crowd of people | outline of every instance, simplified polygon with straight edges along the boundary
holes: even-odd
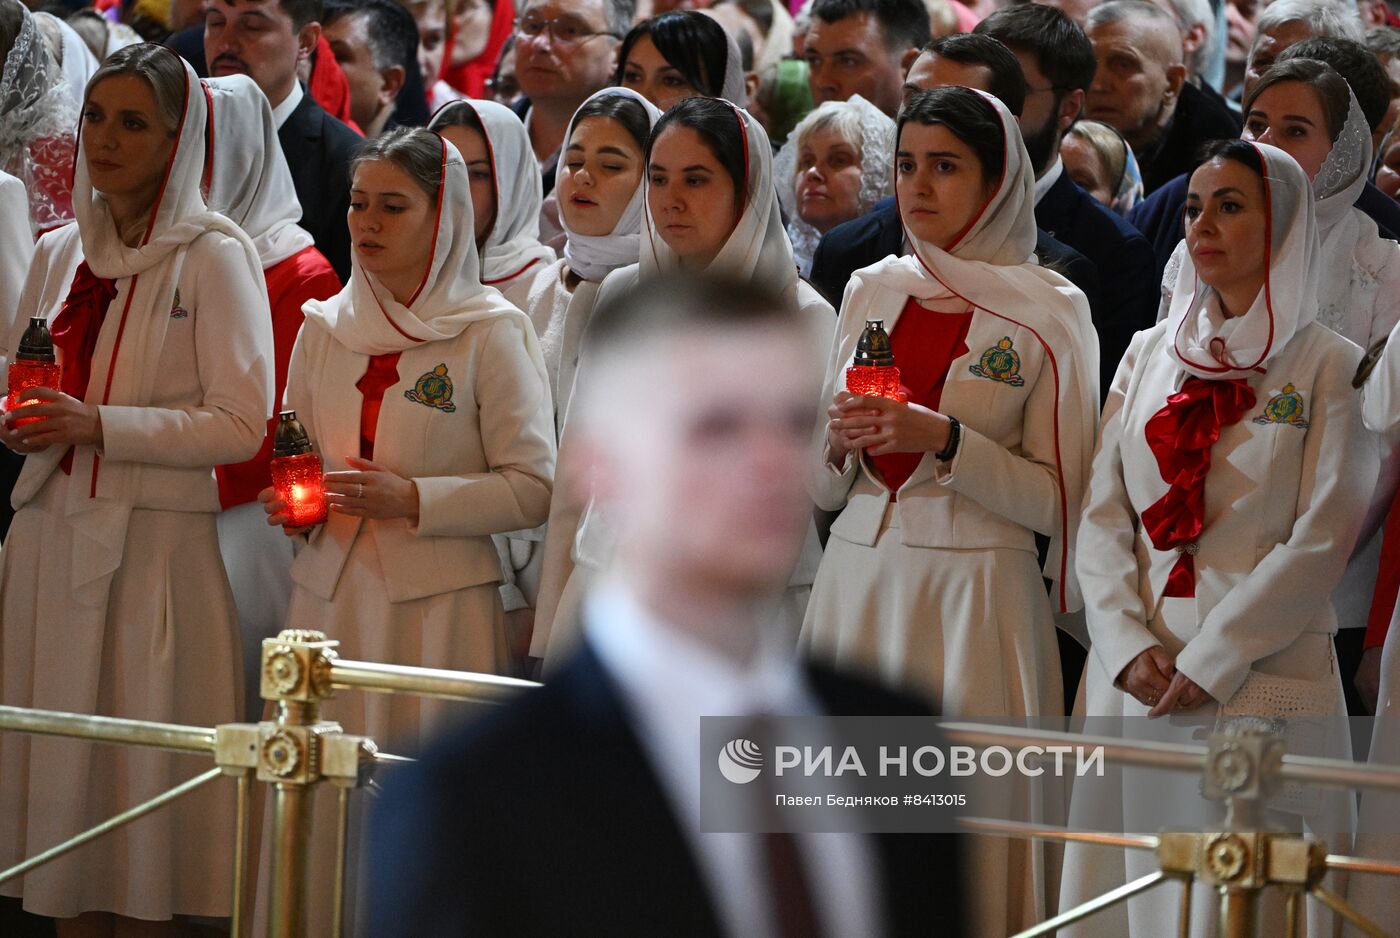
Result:
[[[863,677],[902,697],[808,695],[873,708],[910,698],[943,717],[1169,717],[1292,692],[1325,716],[1377,714],[1370,758],[1400,762],[1400,473],[1400,341],[1400,36],[1395,0],[1057,0],[1047,3],[939,0],[205,0],[0,3],[0,355],[7,369],[50,337],[62,375],[1,414],[0,705],[208,726],[261,718],[260,643],[285,627],[325,630],[348,658],[534,678],[568,689],[607,673],[642,711],[786,699],[760,681],[805,667]],[[234,808],[212,787],[1,887],[0,928],[78,936],[202,934],[228,915]],[[0,733],[0,870],[188,778],[191,757]],[[1020,841],[959,837],[966,935],[1006,936],[1143,873],[1089,848],[1056,854]],[[442,876],[355,839],[351,907],[368,934],[531,933],[560,927],[542,911],[437,896]],[[889,927],[922,913],[840,873],[876,848],[839,838],[792,848],[823,887],[808,898],[822,934],[848,934],[860,909]],[[325,715],[395,751],[421,752],[461,711],[439,701],[341,694]],[[323,462],[328,518],[303,526],[271,482],[274,439],[281,411],[293,411]],[[794,934],[718,867],[689,819],[679,818],[716,907],[695,934]],[[735,587],[764,640],[679,628],[674,596],[710,596]],[[1156,936],[1171,910],[1143,896],[1073,934]],[[852,393],[847,368],[890,352],[900,385],[890,396]],[[1378,922],[1400,923],[1397,894],[1362,879],[1351,899]],[[331,874],[335,804],[319,800],[313,882]],[[1393,836],[1336,843],[1331,851],[1400,857]],[[686,745],[648,723],[642,735],[655,765]],[[716,508],[738,475],[765,476],[732,514]],[[795,504],[802,523],[763,559],[765,519],[781,528]],[[371,862],[395,866],[391,900],[376,900]],[[658,769],[680,816],[698,794]],[[752,306],[752,318],[724,319],[712,303]],[[414,836],[458,829],[450,811]],[[499,784],[464,787],[509,801]],[[733,696],[695,684],[708,673]]]

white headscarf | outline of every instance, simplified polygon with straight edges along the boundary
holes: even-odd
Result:
[[[240,226],[252,241],[265,270],[313,245],[312,236],[298,225],[302,213],[287,161],[277,136],[277,130],[270,105],[256,83],[243,74],[205,80],[212,110],[211,149],[207,202],[211,210],[221,212]]]
[[[800,142],[817,120],[828,119],[843,110],[854,111],[859,121],[859,139],[846,141],[860,150],[861,182],[858,195],[858,214],[865,214],[878,202],[892,193],[896,123],[860,95],[853,95],[849,100],[824,103],[808,114],[792,131],[773,162],[780,203],[789,218],[788,230],[796,258],[804,274],[809,268],[822,234],[799,216],[795,192]]]
[[[1172,342],[1164,352],[1189,374],[1205,379],[1247,378],[1264,368],[1271,356],[1286,346],[1293,336],[1316,318],[1320,255],[1311,184],[1303,170],[1286,152],[1268,145],[1253,143],[1264,161],[1266,204],[1265,241],[1267,270],[1262,289],[1245,315],[1225,318],[1215,291],[1199,280],[1189,251],[1183,251],[1166,326]]]
[[[742,56],[736,38],[726,29],[725,34],[727,43],[725,75],[720,96],[741,108],[748,107],[746,78],[742,65]]]
[[[40,11],[33,14],[36,24],[42,28],[47,27],[57,39],[59,47],[54,55],[69,86],[70,93],[77,105],[81,106],[87,83],[99,67],[98,61],[82,37],[68,24],[52,14]]]
[[[644,198],[644,187],[640,182],[611,233],[601,236],[584,235],[571,230],[562,206],[559,213],[560,223],[568,237],[563,252],[571,271],[586,280],[599,282],[611,271],[638,261],[641,223]],[[662,113],[645,98],[631,89],[610,86],[594,94],[585,101],[580,110],[596,99],[613,96],[633,99],[641,105],[647,114],[649,127],[654,127]],[[566,171],[567,153],[561,153],[556,172],[556,188]],[[579,119],[576,112],[565,135],[565,149]]]
[[[195,239],[213,231],[243,246],[247,278],[266,299],[261,266],[250,240],[231,220],[206,208],[200,186],[204,168],[207,103],[196,72],[173,52],[164,51],[179,61],[185,76],[184,104],[174,146],[142,240],[135,248],[122,242],[105,197],[91,187],[80,137],[73,197],[84,258],[96,276],[115,280],[130,278],[126,300],[115,300],[107,316],[121,316],[120,339],[105,358],[101,340],[93,360],[86,402],[118,406],[150,406],[171,309],[188,248]],[[100,463],[94,446],[76,446],[67,505],[68,520],[74,531],[74,589],[89,600],[101,599],[122,558],[129,516],[134,502],[138,464],[120,461]],[[60,446],[27,458],[57,463],[64,453]]]
[[[445,104],[431,119],[427,129],[436,130],[463,123],[459,109],[468,109],[474,113],[484,131],[491,163],[496,200],[496,218],[480,252],[480,281],[488,285],[510,280],[536,262],[551,263],[556,259],[555,251],[539,242],[539,217],[543,199],[540,170],[523,123],[509,108],[492,101],[465,99]]]
[[[727,240],[707,269],[745,281],[760,284],[789,296],[794,295],[799,279],[791,245],[783,225],[774,181],[772,149],[766,133],[760,124],[747,112],[722,99],[710,99],[724,104],[733,112],[745,144],[746,183],[744,188],[742,214]],[[657,233],[657,226],[648,203],[639,260],[639,277],[649,279],[680,271],[680,259]]]
[[[436,202],[431,256],[419,287],[406,305],[398,302],[384,285],[355,259],[349,284],[338,295],[323,301],[310,301],[302,307],[307,319],[321,323],[342,345],[355,352],[371,355],[399,352],[427,342],[454,338],[473,322],[496,316],[525,316],[494,289],[481,284],[468,174],[461,155],[448,140],[434,135],[441,146],[442,180]],[[533,328],[526,328],[527,341],[544,379],[544,367],[535,344]]]
[[[1351,326],[1360,311],[1369,319],[1373,311],[1354,309],[1357,299],[1353,294],[1353,271],[1380,239],[1376,223],[1354,205],[1366,184],[1372,157],[1372,145],[1369,126],[1354,94],[1349,91],[1349,111],[1342,129],[1312,183],[1315,196],[1314,208],[1322,258],[1318,273],[1318,320],[1364,347],[1371,341],[1370,322],[1364,323],[1366,335],[1354,335]],[[1380,297],[1380,301],[1396,304],[1400,298]]]
[[[73,139],[83,88],[71,90],[32,14],[21,5],[22,24],[0,74],[0,168],[23,181],[29,194],[31,230],[36,234],[72,221],[70,206],[65,201],[69,189],[74,157]],[[54,198],[59,193],[64,194],[64,199]]]
[[[870,279],[885,287],[921,301],[959,300],[991,315],[1024,325],[1044,348],[1052,365],[1049,377],[1056,383],[1056,426],[1086,443],[1079,448],[1080,459],[1056,462],[1057,482],[1061,490],[1063,515],[1060,531],[1052,538],[1045,564],[1045,575],[1061,584],[1060,597],[1065,611],[1079,605],[1074,556],[1079,496],[1088,477],[1097,425],[1098,344],[1084,295],[1060,276],[1039,266],[1032,257],[1037,235],[1034,214],[1034,174],[1016,120],[999,100],[978,90],[977,94],[998,114],[1004,145],[1004,163],[995,190],[964,232],[947,249],[919,239],[905,226],[905,238],[912,248],[911,255],[888,258],[855,274],[855,279]],[[857,303],[857,294],[848,290],[848,303]]]
[[[778,0],[770,0],[772,11],[771,25],[764,40],[762,55],[757,57],[754,63],[754,71],[761,76],[770,68],[776,67],[778,63],[792,54],[793,38],[795,27],[793,19],[786,6]]]

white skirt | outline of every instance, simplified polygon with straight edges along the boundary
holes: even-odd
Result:
[[[388,599],[372,520],[364,525],[355,539],[331,601],[326,601],[298,586],[294,588],[286,627],[320,630],[340,642],[337,654],[346,659],[497,674],[508,674],[509,656],[498,584],[490,583],[397,603]],[[381,752],[413,756],[443,725],[478,714],[485,705],[406,695],[341,690],[321,707],[322,720],[338,722],[347,734],[371,736]],[[308,936],[329,935],[337,816],[337,789],[323,782],[316,791],[308,882]],[[360,870],[367,790],[353,793],[346,898],[348,927],[354,924],[358,880],[367,882],[368,871]],[[266,819],[254,933],[263,934],[268,893],[270,810]]]
[[[72,535],[62,513],[69,477],[57,470],[32,501],[18,512],[0,555],[0,699],[5,705],[204,726],[237,721],[242,692],[238,629],[211,513],[132,510],[122,563],[112,582],[106,610],[75,604],[69,588]],[[1,888],[0,893],[22,897],[27,911],[63,919],[94,910],[153,921],[177,915],[226,916],[230,913],[235,790],[231,780],[218,780]],[[0,732],[0,869],[15,864],[213,767],[210,757]]]
[[[1076,780],[1070,808],[1070,828],[1105,829],[1106,818],[1122,818],[1121,832],[1142,833],[1142,818],[1170,814],[1173,825],[1184,829],[1208,830],[1221,822],[1220,808],[1200,795],[1198,776],[1143,769],[1116,770],[1110,766],[1102,778],[1086,776]],[[1153,852],[1071,843],[1065,847],[1059,909],[1066,910],[1159,869]],[[1094,734],[1093,717],[1133,718],[1132,733],[1154,741],[1202,745],[1209,728],[1173,722],[1170,717],[1147,721],[1148,708],[1114,686],[1095,654],[1090,654],[1086,663],[1082,698],[1089,718],[1085,731]],[[1065,938],[1147,938],[1175,933],[1181,885],[1165,884],[1059,932]],[[1330,633],[1305,632],[1286,649],[1255,663],[1254,670],[1276,676],[1310,680],[1324,679],[1330,671],[1335,687],[1335,713],[1346,713]],[[1147,628],[1174,657],[1200,629],[1194,600],[1166,598]],[[1350,840],[1334,832],[1353,826],[1349,793],[1325,790],[1316,824],[1331,853],[1349,853]],[[1192,934],[1212,934],[1218,903],[1206,886],[1196,885],[1192,903]],[[1260,901],[1260,934],[1283,934],[1282,898],[1277,890],[1269,890]],[[1307,901],[1307,934],[1312,938],[1332,935],[1332,914],[1313,900]],[[1327,757],[1350,758],[1350,739],[1343,733],[1329,735]],[[1334,892],[1345,892],[1345,876],[1330,872],[1324,884]],[[1300,819],[1269,813],[1270,823],[1301,828]]]
[[[900,541],[897,503],[890,505],[874,547],[851,543],[832,532],[814,583],[799,641],[800,650],[839,668],[866,672],[882,682],[925,697],[942,717],[1025,717],[1062,715],[1063,705],[1057,643],[1049,598],[1034,555],[1020,550],[955,550],[909,547]],[[995,837],[965,837],[966,894],[972,898],[972,935],[997,938],[1020,931],[1044,919],[1052,900],[1045,888],[1054,878],[1054,853],[1041,844]]]
[[[1400,624],[1393,616],[1382,653],[1381,680],[1368,762],[1392,768],[1400,768]],[[1355,851],[1358,856],[1400,864],[1400,800],[1400,793],[1368,789],[1362,794]],[[1348,897],[1359,911],[1383,927],[1393,927],[1400,919],[1400,894],[1395,878],[1373,874],[1355,873],[1350,878]]]

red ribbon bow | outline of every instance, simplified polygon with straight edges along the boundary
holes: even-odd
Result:
[[[1159,550],[1178,549],[1181,554],[1170,572],[1164,595],[1171,597],[1195,597],[1194,541],[1201,535],[1204,519],[1204,488],[1211,464],[1210,449],[1219,438],[1222,428],[1239,422],[1256,403],[1256,396],[1245,379],[1211,380],[1188,376],[1180,391],[1167,397],[1167,404],[1146,423],[1146,439],[1157,461],[1162,478],[1171,486],[1163,497],[1141,513],[1142,520],[1154,546]]]
[[[50,323],[50,331],[55,346],[60,352],[61,370],[60,391],[81,401],[85,396],[99,334],[108,308],[117,293],[115,280],[100,278],[92,272],[87,262],[83,261],[78,266],[70,290],[59,311]],[[73,453],[71,447],[60,462],[64,473],[70,473]]]

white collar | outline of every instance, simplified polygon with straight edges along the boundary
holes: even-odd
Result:
[[[296,108],[302,99],[304,92],[299,81],[294,80],[291,90],[283,100],[272,108],[275,126],[280,129]]]
[[[1058,154],[1054,162],[1041,177],[1034,181],[1034,204],[1038,205],[1049,190],[1056,184],[1063,172],[1063,163]]]
[[[663,733],[690,732],[687,744],[692,747],[699,731],[698,717],[706,715],[744,715],[760,709],[775,713],[817,712],[805,689],[800,668],[790,651],[784,654],[776,627],[765,634],[753,661],[745,669],[674,627],[661,622],[626,586],[611,580],[592,591],[584,607],[584,626],[589,640],[608,672],[616,679],[628,700],[648,722],[659,721],[652,728]]]

